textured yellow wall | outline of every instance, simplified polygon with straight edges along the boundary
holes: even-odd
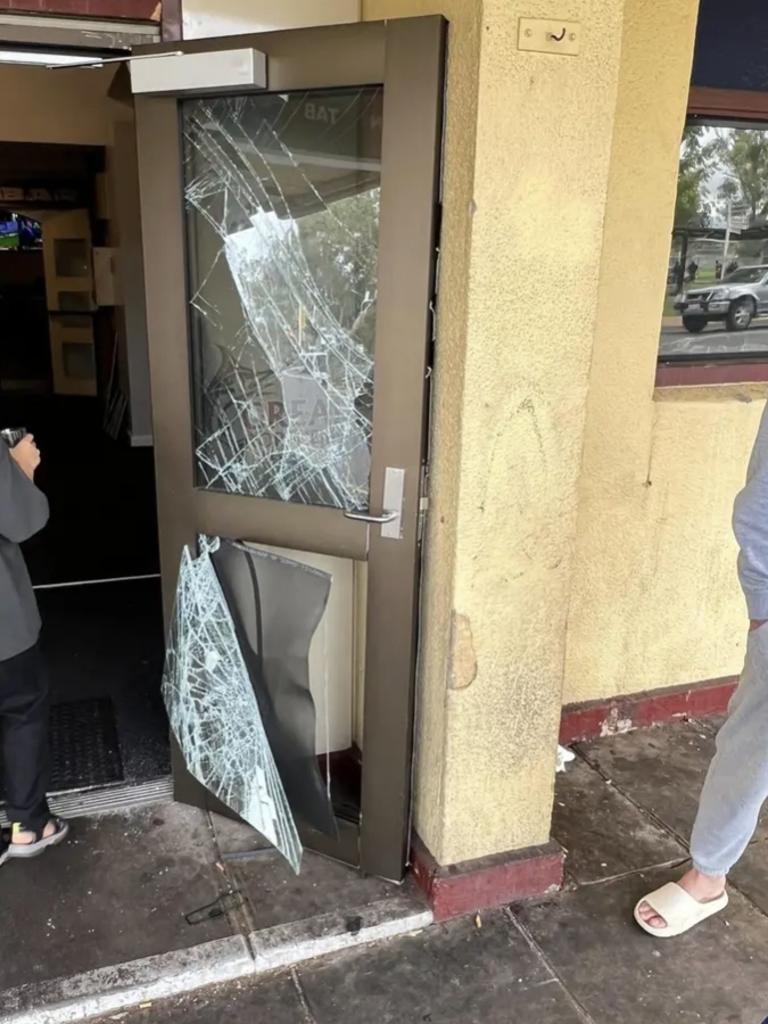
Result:
[[[736,547],[729,527],[733,498],[743,483],[746,463],[764,403],[739,396],[729,387],[713,401],[673,392],[657,403],[626,396],[638,411],[623,428],[619,416],[600,427],[593,420],[587,434],[590,460],[604,465],[585,469],[576,571],[569,624],[564,702],[582,701],[735,674],[741,667],[745,638],[745,612],[735,573]],[[613,383],[617,392],[625,392],[626,381]]]
[[[693,0],[632,0],[628,2],[600,281],[600,303],[591,375],[580,490],[578,542],[568,626],[564,702],[580,701],[723,676],[739,671],[743,652],[745,614],[735,574],[735,548],[730,529],[732,499],[741,485],[762,406],[761,389],[715,388],[707,392],[675,390],[653,396],[654,373],[673,210],[680,135],[684,118],[696,9]]]
[[[578,59],[520,52],[517,48],[518,17],[559,14],[546,0],[486,0],[479,23],[480,3],[443,4],[451,20],[444,227],[439,306],[430,523],[425,587],[426,629],[420,684],[416,826],[439,861],[447,863],[545,841],[549,834],[555,747],[561,697],[565,628],[588,373],[597,308],[599,266],[621,42],[622,0],[572,0],[568,16],[583,22],[584,44]],[[370,1],[364,11],[369,18],[435,10],[425,3]]]

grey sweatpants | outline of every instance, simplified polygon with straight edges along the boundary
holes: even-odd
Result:
[[[709,875],[726,875],[741,856],[754,833],[762,804],[768,797],[768,627],[767,623],[749,633],[743,675],[729,707],[729,716],[717,739],[717,751],[706,778],[691,841],[691,850],[695,867]],[[733,520],[734,531],[740,548],[739,574],[750,620],[768,620],[768,404],[763,415],[748,470],[746,485],[736,499]]]
[[[715,876],[726,875],[739,859],[753,836],[762,804],[768,797],[768,639],[768,623],[749,634],[744,670],[738,687],[731,700],[728,719],[717,736],[717,750],[709,769],[703,789],[691,840],[691,850],[694,866],[705,874]]]

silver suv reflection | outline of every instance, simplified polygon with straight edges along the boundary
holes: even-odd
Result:
[[[730,331],[742,331],[747,329],[755,317],[768,314],[768,264],[737,269],[720,282],[704,287],[688,289],[674,307],[681,313],[684,327],[691,333],[697,333],[703,330],[710,321],[724,321]]]

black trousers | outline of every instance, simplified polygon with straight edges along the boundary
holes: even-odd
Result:
[[[47,681],[36,646],[19,655],[0,662],[0,753],[2,760],[2,775],[7,805],[7,813],[11,822],[19,822],[24,829],[38,830],[43,829],[50,816],[46,795],[49,778],[49,698]]]

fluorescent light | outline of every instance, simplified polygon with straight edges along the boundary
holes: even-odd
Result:
[[[116,63],[150,61],[168,57],[184,57],[184,51],[179,51],[156,52],[133,55],[128,53],[115,57],[107,57],[87,58],[74,63],[57,65],[52,63],[45,64],[48,68],[54,70],[58,67],[95,68]]]
[[[75,64],[82,64],[87,58],[83,53],[22,50],[6,50],[0,49],[0,63],[17,64],[35,66],[65,66]],[[93,58],[95,63],[100,58]]]
[[[102,56],[97,53],[66,51],[0,49],[0,63],[33,66],[40,66],[50,69],[73,67],[78,68],[99,68],[105,65],[121,63],[128,61],[150,61],[168,57],[184,57],[183,51],[179,50],[131,55],[128,51],[118,56]]]

